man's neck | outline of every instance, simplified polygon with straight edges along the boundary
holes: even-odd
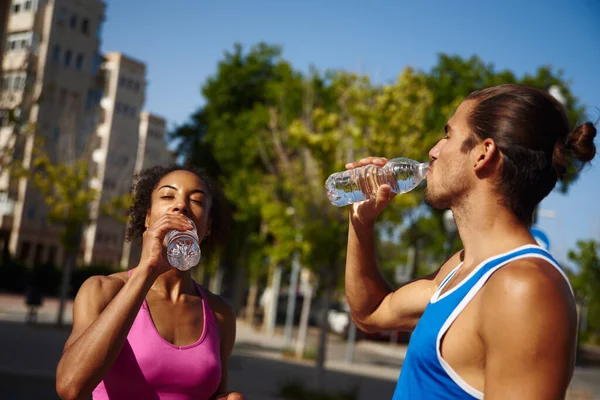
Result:
[[[528,244],[535,244],[526,225],[519,221],[515,215],[505,207],[501,205],[495,196],[475,194],[460,206],[454,207],[452,209],[464,250],[464,265],[475,265],[488,258],[511,250],[517,247]]]

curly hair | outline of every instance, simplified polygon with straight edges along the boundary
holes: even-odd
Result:
[[[132,204],[129,210],[129,222],[126,233],[126,240],[130,241],[143,235],[146,229],[145,224],[146,216],[152,205],[152,193],[162,178],[173,171],[187,171],[193,173],[203,180],[208,187],[212,200],[209,215],[211,222],[211,233],[203,242],[203,248],[214,248],[222,245],[229,230],[231,222],[231,210],[218,183],[213,179],[202,169],[189,165],[183,166],[175,164],[155,166],[142,171],[134,177],[134,182],[131,189],[132,199]]]

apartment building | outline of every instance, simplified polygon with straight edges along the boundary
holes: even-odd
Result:
[[[27,166],[31,160],[34,138],[43,138],[44,148],[53,159],[68,162],[86,156],[93,146],[90,136],[95,132],[102,89],[99,72],[102,59],[99,54],[100,34],[105,14],[105,2],[98,0],[13,0],[10,6],[6,31],[5,50],[2,62],[2,81],[0,87],[0,144],[10,144],[14,152],[13,157]],[[22,261],[32,263],[59,262],[63,259],[59,239],[59,228],[48,223],[46,208],[42,196],[27,178],[11,179],[5,172],[0,178],[0,238],[9,233],[8,251]],[[24,135],[20,129],[33,122],[33,135]]]
[[[129,192],[136,165],[140,122],[146,113],[140,114],[145,101],[146,69],[144,64],[115,51],[105,55],[105,61],[101,68],[105,84],[104,93],[101,102],[101,118],[96,130],[97,145],[92,155],[95,177],[90,184],[102,194],[91,207],[91,216],[93,221],[84,234],[84,263],[101,263],[119,266],[122,256],[125,228],[125,223],[103,213],[103,205],[108,203],[116,196],[121,196]]]
[[[10,1],[3,1],[0,5],[0,65],[2,65],[2,61],[6,40],[6,31],[8,23],[8,18],[10,14],[9,12],[11,4]],[[1,80],[2,71],[0,67],[0,78]]]
[[[175,161],[174,155],[166,148],[166,121],[161,117],[144,111],[140,114],[139,135],[136,163],[134,173],[137,174],[143,170],[158,165],[164,165],[172,163]],[[124,242],[122,255],[120,263],[122,268],[134,267],[139,262],[141,251],[141,240],[130,242]]]

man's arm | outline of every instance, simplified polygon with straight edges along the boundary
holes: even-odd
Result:
[[[517,261],[497,271],[486,284],[481,296],[481,308],[480,331],[485,351],[485,382],[484,391],[486,400],[497,400],[523,399],[538,400],[564,399],[573,372],[575,348],[577,315],[574,301],[567,283],[557,270],[544,261],[530,259]]]
[[[398,330],[413,330],[438,286],[441,275],[448,274],[445,270],[440,274],[443,267],[424,277],[408,283],[393,291],[379,271],[377,266],[375,245],[374,222],[364,224],[351,217],[349,230],[345,277],[345,288],[348,303],[352,312],[353,319],[359,328],[367,332],[372,332]],[[458,264],[458,253],[446,265]]]
[[[378,190],[376,198],[356,203],[351,206],[345,277],[345,287],[347,299],[354,320],[358,327],[364,331],[371,332],[390,330],[413,330],[443,277],[448,273],[447,265],[453,265],[456,256],[434,273],[409,283],[394,291],[385,281],[378,270],[375,255],[375,220],[394,196],[389,185],[381,185]],[[352,169],[372,164],[382,167],[388,162],[386,158],[368,157],[356,162],[347,164],[346,169]]]

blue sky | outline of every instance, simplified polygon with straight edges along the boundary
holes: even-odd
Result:
[[[231,50],[236,41],[248,46],[262,41],[283,46],[285,57],[297,68],[305,70],[312,64],[320,69],[339,68],[368,74],[377,82],[391,81],[407,65],[429,71],[441,52],[467,57],[475,54],[498,69],[510,69],[519,75],[536,70],[539,66],[550,65],[564,70],[575,94],[595,121],[600,115],[600,85],[600,0],[523,0],[483,1],[438,0],[418,1],[290,0],[202,1],[180,0],[168,2],[153,2],[138,0],[108,0],[102,39],[102,51],[120,51],[146,63],[148,68],[148,80],[146,109],[165,117],[171,127],[181,123],[202,104],[200,85],[213,73],[225,50]],[[549,234],[553,253],[560,260],[565,260],[567,251],[580,239],[600,238],[600,155],[565,196],[554,192],[542,202],[542,208],[556,211],[556,218],[541,218],[539,226]]]

